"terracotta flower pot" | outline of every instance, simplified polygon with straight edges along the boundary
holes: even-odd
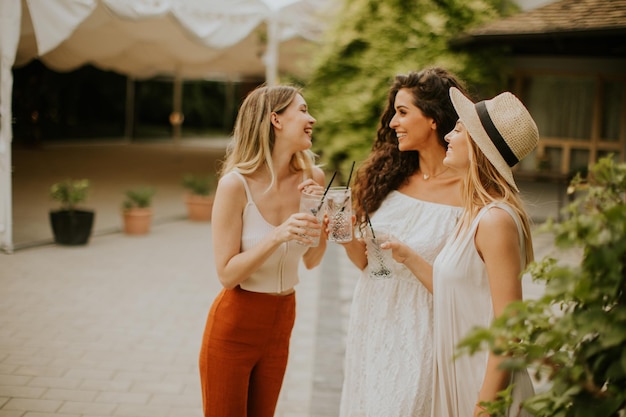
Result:
[[[211,218],[214,196],[203,196],[192,194],[188,194],[186,198],[186,203],[188,214],[188,219],[193,221],[206,222],[210,222]]]
[[[131,235],[141,235],[149,233],[153,216],[153,212],[151,208],[132,208],[123,210],[124,228],[124,233]]]

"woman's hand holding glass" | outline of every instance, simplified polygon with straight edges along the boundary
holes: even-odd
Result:
[[[374,228],[370,223],[370,227],[364,229],[364,237],[366,244],[366,252],[368,263],[369,277],[373,279],[380,279],[391,278],[393,273],[393,264],[395,261],[392,257],[392,252],[390,248],[383,247],[384,244],[391,241],[390,225],[384,224],[377,224]]]
[[[320,240],[323,233],[322,222],[324,214],[324,202],[323,198],[324,192],[324,188],[311,179],[307,179],[301,183],[298,187],[301,192],[300,206],[299,209],[300,213],[311,214],[315,220],[315,227],[306,227],[306,231],[300,237],[306,238],[305,242],[298,240],[298,243],[312,247],[318,247]]]
[[[396,239],[390,239],[380,245],[380,249],[386,250],[391,249],[393,259],[399,263],[404,264],[407,259],[413,252],[411,248],[402,242]]]
[[[284,222],[275,228],[274,233],[274,238],[277,242],[282,243],[292,240],[297,242],[305,246],[310,246],[314,239],[320,236],[322,232],[322,226],[314,215],[305,213],[294,213]]]

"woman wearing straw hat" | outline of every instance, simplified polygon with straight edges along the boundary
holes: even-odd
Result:
[[[382,115],[372,152],[357,172],[353,186],[356,220],[364,235],[370,230],[366,221],[369,213],[373,230],[386,230],[432,262],[453,229],[461,213],[460,176],[443,165],[446,148],[444,135],[452,129],[458,117],[453,107],[448,93],[451,86],[461,87],[460,81],[451,73],[441,68],[427,68],[420,71],[397,75],[389,91],[387,105]],[[389,264],[389,278],[377,279],[371,277],[364,240],[362,236],[344,245],[348,256],[357,267],[362,270],[353,293],[346,343],[344,380],[340,406],[340,417],[430,417],[433,355],[432,296],[407,268],[395,262]]]
[[[298,282],[298,269],[301,259],[308,269],[319,264],[326,248],[326,240],[321,238],[318,247],[309,247],[313,237],[322,233],[321,225],[312,214],[299,212],[300,192],[303,188],[323,190],[324,173],[314,162],[315,156],[311,151],[314,118],[309,114],[307,104],[297,88],[289,86],[262,86],[250,93],[243,102],[236,120],[232,145],[228,150],[217,189],[212,218],[212,231],[215,263],[218,277],[224,288],[216,298],[210,310],[203,337],[199,360],[204,415],[214,417],[273,417],[287,364],[290,337],[295,318],[295,286]]]
[[[433,294],[435,367],[433,399],[433,417],[467,417],[488,415],[480,403],[495,400],[498,392],[513,384],[513,403],[509,409],[509,416],[529,416],[519,407],[522,400],[534,394],[532,384],[526,371],[507,372],[498,368],[502,358],[487,352],[460,356],[453,360],[457,344],[476,326],[487,327],[510,303],[522,299],[521,273],[533,258],[533,251],[529,219],[523,207],[511,168],[535,148],[538,141],[538,130],[529,112],[514,94],[505,92],[491,99],[474,104],[457,89],[451,87],[450,96],[460,118],[454,129],[447,135],[448,147],[443,164],[464,175],[463,191],[464,211],[456,231],[439,254],[432,266],[400,242],[386,244],[393,249],[394,259],[408,267]]]

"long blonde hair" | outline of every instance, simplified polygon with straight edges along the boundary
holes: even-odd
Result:
[[[468,141],[470,145],[470,171],[463,183],[462,192],[465,210],[460,222],[461,232],[468,229],[471,223],[481,209],[491,203],[500,202],[508,204],[521,220],[525,247],[525,266],[532,262],[534,257],[530,226],[530,219],[524,208],[523,203],[518,192],[511,187],[505,179],[497,170],[471,138],[468,131],[466,132]]]
[[[240,108],[236,119],[231,146],[227,149],[226,156],[221,171],[221,176],[235,170],[243,174],[251,174],[264,165],[267,166],[271,179],[268,189],[275,184],[275,173],[272,160],[272,153],[275,142],[275,134],[271,121],[271,116],[273,112],[280,114],[288,107],[297,95],[302,93],[298,88],[291,86],[260,86],[251,92],[245,99]],[[316,155],[310,150],[295,153],[290,163],[292,169],[296,171],[305,171],[310,178]]]

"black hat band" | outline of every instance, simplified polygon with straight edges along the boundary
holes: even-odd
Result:
[[[481,101],[475,104],[475,107],[481,123],[487,134],[502,156],[508,165],[512,167],[519,162],[519,160],[508,145],[494,124],[487,110],[485,101]]]

